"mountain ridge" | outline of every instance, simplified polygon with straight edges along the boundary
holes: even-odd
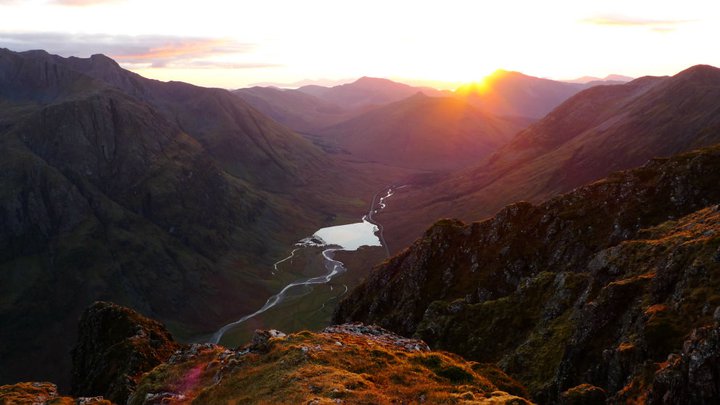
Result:
[[[534,398],[542,403],[555,403],[563,392],[583,382],[599,387],[620,402],[648,395],[660,404],[664,392],[676,390],[652,378],[664,379],[662,360],[683,350],[683,337],[712,326],[714,305],[720,305],[709,286],[720,281],[710,269],[717,269],[720,250],[718,204],[720,197],[717,176],[720,159],[720,147],[716,146],[664,159],[657,159],[640,168],[620,173],[534,206],[526,201],[510,205],[488,220],[467,225],[455,220],[440,220],[409,248],[374,269],[368,280],[340,303],[333,322],[357,321],[377,324],[400,334],[422,338],[434,347],[449,350],[476,361],[498,362],[504,370],[528,386]],[[697,396],[710,402],[718,393],[706,387]],[[620,364],[623,350],[632,350],[632,359]],[[691,403],[690,398],[668,393],[683,403]],[[655,310],[666,311],[659,319],[650,316]],[[687,302],[684,310],[679,309],[679,302]],[[696,274],[697,266],[707,269]]]

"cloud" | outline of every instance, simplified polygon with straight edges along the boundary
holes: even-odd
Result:
[[[267,63],[236,61],[238,59],[247,59],[255,48],[254,44],[240,42],[225,38],[178,37],[172,36],[131,36],[127,35],[48,33],[0,33],[0,46],[18,51],[36,49],[43,49],[62,56],[74,56],[85,57],[98,53],[106,54],[122,64],[128,64],[137,67],[161,67],[198,69],[211,68],[226,68],[230,69],[275,67],[280,65]]]
[[[583,23],[602,26],[621,27],[637,27],[646,28],[658,32],[670,32],[675,30],[678,26],[694,22],[693,20],[678,20],[668,19],[662,20],[631,17],[627,16],[609,15],[598,16],[587,18],[581,21]]]
[[[70,6],[81,7],[99,5],[104,4],[117,3],[124,2],[124,0],[51,0],[49,4],[53,4],[65,6]]]

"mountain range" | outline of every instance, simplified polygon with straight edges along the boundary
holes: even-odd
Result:
[[[308,85],[295,89],[282,89],[274,87],[254,87],[236,90],[232,92],[275,120],[301,133],[311,133],[326,127],[346,120],[373,108],[404,99],[420,92],[433,97],[446,96],[447,92],[425,87],[416,87],[379,78],[363,77],[353,82],[330,87],[315,85]]]
[[[367,190],[360,198],[370,198],[380,184],[358,178],[341,180],[337,164],[307,140],[266,117],[226,90],[202,88],[183,83],[150,80],[120,68],[113,60],[99,54],[87,59],[58,57],[39,51],[17,53],[0,50],[0,140],[2,144],[0,190],[0,267],[4,280],[0,288],[1,353],[0,381],[31,377],[66,383],[69,360],[66,349],[74,339],[73,326],[81,310],[95,299],[108,299],[143,310],[173,325],[175,333],[185,337],[210,331],[218,325],[260,305],[267,295],[264,270],[301,235],[308,234],[343,212],[356,213],[358,207],[347,204],[344,189]]]
[[[713,403],[720,400],[716,376],[720,374],[720,278],[720,187],[720,68],[698,65],[672,76],[565,83],[500,70],[483,81],[449,92],[367,77],[335,87],[307,86],[294,90],[258,87],[229,91],[148,79],[123,69],[109,57],[64,58],[41,51],[17,52],[2,49],[0,61],[0,384],[39,381],[0,386],[0,402],[118,403],[197,402],[297,402],[600,403]],[[250,343],[235,349],[204,343],[216,329],[264,306],[287,282],[316,275],[310,267],[319,263],[325,270],[343,263],[345,293],[325,299],[304,288],[303,314],[318,305],[335,307],[334,323],[317,332],[258,330]],[[294,244],[319,228],[359,220],[363,215],[376,226],[383,247],[341,252],[331,260],[322,246],[295,260]],[[386,248],[393,256],[370,268]]]
[[[406,99],[420,93],[430,97],[454,97],[471,102],[475,108],[492,115],[539,119],[569,97],[584,89],[598,85],[621,84],[622,80],[610,76],[606,79],[580,83],[563,82],[529,76],[516,72],[498,70],[480,83],[464,85],[453,91],[442,91],[427,87],[412,86],[385,79],[364,77],[353,82],[334,86],[307,85],[294,89],[283,89],[270,86],[239,89],[233,92],[251,105],[275,120],[299,132],[313,134],[326,128],[354,118],[373,109]]]

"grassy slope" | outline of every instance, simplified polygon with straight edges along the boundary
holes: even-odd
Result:
[[[460,358],[446,353],[409,350],[380,336],[330,332],[319,333],[301,332],[280,338],[272,338],[260,348],[251,346],[249,354],[240,350],[234,351],[215,346],[194,348],[195,354],[177,356],[167,364],[157,368],[143,378],[129,403],[141,403],[146,396],[162,392],[171,404],[182,401],[207,404],[244,403],[335,403],[338,399],[346,403],[368,404],[387,403],[392,401],[442,403],[505,403],[509,401],[520,404],[527,401],[502,391],[510,391],[523,396],[523,389],[493,366],[466,362]]]

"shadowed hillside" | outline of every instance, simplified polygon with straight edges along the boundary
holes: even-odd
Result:
[[[452,351],[475,361],[494,362],[528,387],[536,401],[555,404],[564,392],[584,383],[599,387],[617,402],[712,403],[720,398],[717,389],[717,316],[720,306],[717,288],[720,278],[720,217],[717,204],[720,200],[720,147],[716,146],[666,159],[658,159],[639,169],[619,173],[536,206],[526,202],[510,205],[488,220],[467,225],[455,220],[440,220],[410,247],[375,269],[366,282],[339,305],[335,322],[357,321],[375,323],[403,335],[420,337],[434,347]]]
[[[319,135],[323,142],[352,155],[348,159],[377,162],[390,166],[398,166],[424,171],[458,169],[474,163],[496,150],[505,143],[517,132],[528,124],[530,120],[503,118],[483,113],[460,99],[444,97],[429,97],[419,93],[413,97],[376,109],[357,117],[321,131]]]
[[[537,202],[603,177],[612,171],[636,167],[654,157],[665,156],[720,142],[720,70],[709,66],[696,66],[669,78],[644,77],[623,85],[597,86],[576,95],[551,112],[548,116],[521,132],[506,145],[474,167],[451,174],[436,182],[405,189],[379,217],[385,226],[391,249],[399,249],[421,234],[422,229],[437,218],[453,216],[466,220],[476,220],[493,214],[507,204],[520,200]]]
[[[0,382],[46,378],[66,386],[70,344],[74,340],[73,325],[82,308],[96,299],[111,299],[164,319],[181,338],[208,332],[262,303],[270,294],[264,271],[298,238],[311,232],[341,213],[365,211],[365,202],[348,203],[349,190],[368,199],[380,184],[364,181],[360,175],[350,180],[340,178],[341,169],[308,141],[284,127],[276,124],[225,90],[149,80],[122,69],[113,61],[99,54],[88,59],[62,58],[39,51],[16,53],[2,49],[0,53],[0,169],[0,271],[4,277],[0,287],[0,359]]]

